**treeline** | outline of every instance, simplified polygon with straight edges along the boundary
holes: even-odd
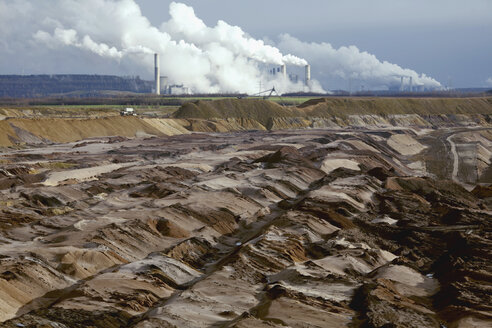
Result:
[[[110,105],[143,106],[180,106],[185,103],[196,100],[212,100],[220,98],[239,98],[244,95],[229,94],[197,95],[163,96],[159,96],[151,94],[127,95],[106,95],[94,94],[94,97],[75,97],[71,96],[55,97],[25,98],[0,98],[0,105],[29,106],[52,106],[65,105],[69,106],[82,105]]]
[[[143,96],[111,96],[101,97],[96,95],[93,97],[84,97],[80,98],[74,97],[55,97],[33,98],[0,98],[0,105],[29,106],[63,106],[88,105],[86,106],[95,105],[110,105],[143,106],[147,105],[150,106],[179,106],[190,100],[178,98],[156,97],[141,95]]]
[[[138,93],[150,93],[152,90],[153,82],[141,80],[139,77],[125,77],[102,75],[70,75],[0,75],[0,97],[19,98],[33,98],[50,96],[60,94],[76,97],[91,97],[99,93],[103,90],[108,91],[122,91]]]
[[[424,91],[412,91],[414,92],[406,91],[380,90],[373,91],[369,90],[350,93],[348,91],[340,90],[332,92],[331,96],[352,97],[385,97],[408,98],[423,98],[427,97],[432,98],[459,98],[478,97],[489,96],[492,92],[492,90],[488,90],[485,88],[463,88],[463,89]]]

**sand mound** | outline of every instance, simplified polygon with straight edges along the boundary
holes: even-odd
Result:
[[[191,133],[183,126],[187,126],[187,122],[183,120],[161,119],[152,119],[144,118],[141,120],[151,127],[156,129],[165,135],[173,135],[186,134]]]
[[[479,198],[488,198],[492,197],[492,185],[488,186],[483,186],[477,185],[472,191],[473,194]]]
[[[243,118],[252,119],[266,126],[270,117],[286,117],[301,116],[295,108],[287,108],[273,102],[265,100],[249,99],[222,99],[213,101],[205,101],[201,100],[184,104],[173,116],[176,118],[199,118],[203,119],[232,118]]]
[[[49,186],[55,186],[66,180],[74,180],[83,181],[95,179],[99,175],[117,170],[123,167],[131,165],[133,163],[125,163],[123,164],[114,164],[102,165],[97,167],[85,168],[81,169],[69,170],[57,172],[52,172],[48,177],[43,183],[44,185]]]
[[[182,228],[173,222],[169,220],[163,218],[159,218],[151,221],[153,226],[155,223],[155,229],[160,232],[163,236],[168,236],[174,238],[188,238],[190,235],[188,231]]]
[[[113,136],[136,137],[188,134],[192,132],[223,132],[253,130],[266,130],[320,128],[336,128],[348,126],[367,127],[415,126],[425,128],[449,126],[487,126],[491,125],[492,109],[492,98],[480,98],[324,98],[311,100],[297,107],[285,107],[271,101],[258,99],[236,99],[232,98],[209,101],[201,100],[186,103],[173,114],[174,119],[109,116],[94,116],[89,112],[83,112],[85,118],[54,118],[33,116],[29,118],[21,118],[11,113],[8,119],[0,120],[0,146],[9,146],[20,144],[42,144],[54,142],[72,142],[93,137]]]
[[[70,142],[96,136],[110,136],[114,135],[130,137],[134,137],[139,130],[149,134],[162,135],[159,130],[153,128],[147,125],[141,120],[137,118],[119,117],[112,117],[110,118],[73,120],[55,119],[30,119],[10,120],[12,124],[29,132],[34,135],[56,142]]]
[[[308,128],[314,125],[312,121],[302,117],[270,117],[267,124],[267,129],[270,130],[294,129],[303,129]]]
[[[302,155],[295,147],[289,146],[284,146],[274,153],[273,154],[269,154],[258,159],[253,162],[258,162],[265,163],[266,167],[270,168],[271,167],[276,167],[281,163],[289,165],[296,165],[314,168],[314,164],[302,156]]]
[[[56,268],[61,272],[78,279],[84,279],[103,269],[110,267],[117,264],[125,263],[125,261],[109,250],[104,252],[97,250],[89,250],[76,250],[68,252],[61,257],[59,266]]]
[[[323,117],[336,116],[357,115],[410,114],[428,115],[453,114],[492,114],[492,98],[479,98],[474,98],[331,98],[313,99],[297,107],[308,116]]]
[[[48,118],[40,118],[29,119],[17,118],[0,121],[0,145],[5,146],[10,146],[16,144],[35,144],[55,142],[72,142],[94,137],[114,136],[129,137],[152,135],[160,136],[167,135],[185,134],[190,132],[184,126],[190,124],[185,120],[127,117],[117,117],[90,118],[84,119]]]
[[[351,170],[360,171],[359,163],[355,161],[348,159],[327,158],[323,161],[321,166],[321,170],[328,174],[335,170],[339,168],[346,168]]]
[[[379,268],[372,273],[376,278],[381,278],[391,280],[395,283],[395,286],[400,293],[406,296],[416,295],[419,296],[430,296],[436,293],[438,289],[438,282],[434,279],[430,277],[427,277],[416,271],[408,267],[399,265],[390,265]]]
[[[387,141],[388,145],[402,155],[415,155],[423,151],[426,147],[421,144],[409,135],[405,134],[397,134],[390,137]]]
[[[184,104],[174,115],[175,118],[186,119],[201,119],[206,121],[193,127],[192,131],[220,132],[224,129],[231,131],[232,129],[216,122],[221,119],[250,119],[265,127],[269,130],[290,129],[300,129],[312,127],[323,128],[330,128],[350,125],[363,127],[368,126],[386,127],[393,126],[417,126],[424,127],[456,125],[485,124],[490,121],[489,117],[492,113],[492,98],[324,98],[310,100],[297,107],[283,107],[271,101],[255,99],[224,99],[209,101],[201,100]],[[240,130],[236,127],[232,130]],[[244,122],[240,125],[244,127]]]

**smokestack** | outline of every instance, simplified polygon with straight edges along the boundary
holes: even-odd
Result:
[[[160,95],[160,69],[159,54],[156,53],[154,56],[155,62],[155,93],[156,95]]]
[[[404,78],[402,75],[401,78],[400,91],[403,91],[404,83]]]
[[[284,79],[287,79],[287,73],[286,66],[284,63],[281,67],[281,72]]]
[[[409,87],[409,91],[412,92],[413,90],[413,80],[412,76],[410,76],[409,85],[410,83]]]
[[[305,82],[306,86],[309,86],[310,85],[311,77],[311,67],[309,64],[305,66]]]

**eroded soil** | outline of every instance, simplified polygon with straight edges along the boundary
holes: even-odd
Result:
[[[462,129],[453,131],[417,133],[411,130],[319,130],[193,134],[142,139],[96,138],[76,143],[37,146],[31,149],[1,153],[0,190],[0,319],[3,327],[325,327],[487,327],[492,323],[491,248],[492,189],[490,183],[489,132]],[[473,157],[481,159],[477,170],[473,172]],[[459,166],[457,176],[452,175],[456,160]]]

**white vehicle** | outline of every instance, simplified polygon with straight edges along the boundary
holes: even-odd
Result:
[[[125,108],[125,109],[120,111],[120,115],[123,116],[136,116],[136,114],[133,108]]]

